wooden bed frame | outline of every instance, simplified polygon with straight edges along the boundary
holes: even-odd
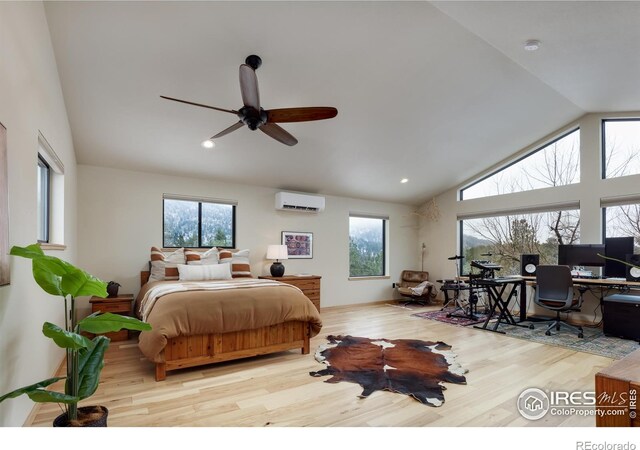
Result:
[[[201,335],[181,336],[169,339],[165,348],[162,353],[165,363],[155,363],[155,381],[161,381],[166,379],[166,372],[168,371],[226,361],[296,349],[301,349],[302,354],[308,354],[310,350],[310,338],[311,332],[309,322],[292,321],[255,329],[232,332]],[[149,271],[141,271],[141,286],[145,284],[149,277]]]

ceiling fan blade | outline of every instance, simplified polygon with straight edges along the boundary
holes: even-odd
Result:
[[[256,74],[253,68],[246,64],[242,64],[239,69],[240,87],[244,106],[252,107],[259,111],[260,109],[260,105],[258,83]]]
[[[329,119],[335,117],[338,112],[336,108],[330,107],[302,107],[298,108],[288,108],[267,110],[267,121],[271,123],[298,122]]]
[[[281,127],[273,123],[267,123],[258,128],[263,132],[274,139],[289,146],[292,146],[298,143],[297,139]]]
[[[211,106],[193,102],[179,99],[165,96],[160,95],[162,96],[159,97],[166,99],[174,101],[183,103],[197,106],[211,109],[219,111],[226,112],[238,115],[238,111],[225,109]]]
[[[238,121],[238,122],[229,127],[215,135],[210,138],[211,139],[215,139],[221,137],[234,131],[242,127],[245,124],[241,121]]]

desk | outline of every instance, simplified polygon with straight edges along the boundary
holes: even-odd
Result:
[[[636,290],[640,289],[640,282],[621,280],[614,280],[603,278],[572,278],[573,285],[591,288],[592,287],[600,288],[600,302],[602,303],[604,296],[604,290],[613,289],[620,293],[625,293],[631,290]],[[535,286],[536,278],[535,276],[521,276],[522,279],[525,280],[527,285]]]
[[[473,326],[476,328],[501,333],[505,332],[497,330],[500,324],[505,323],[515,326],[527,327],[516,322],[509,310],[509,304],[512,298],[516,296],[519,289],[520,295],[520,321],[526,320],[526,294],[524,294],[526,282],[521,277],[515,277],[487,279],[472,279],[471,283],[476,286],[486,289],[489,296],[491,306],[491,310],[482,326]],[[496,313],[496,309],[500,311],[498,318],[491,329],[487,327],[490,321]]]
[[[600,287],[606,287],[626,291],[633,289],[640,289],[640,282],[621,280],[613,280],[605,278],[573,278],[572,280],[575,285],[591,286]],[[521,276],[521,278],[529,283],[537,281],[535,276]]]

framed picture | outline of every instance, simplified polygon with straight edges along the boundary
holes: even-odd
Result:
[[[7,156],[7,132],[5,127],[0,122],[0,286],[8,285],[10,281],[9,254],[9,224],[8,201],[8,179]]]
[[[298,232],[282,231],[282,245],[286,245],[288,250],[288,259],[311,259],[313,256],[313,233],[307,232]]]

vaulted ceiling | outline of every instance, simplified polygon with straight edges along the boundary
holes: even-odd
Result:
[[[586,112],[640,110],[640,58],[636,49],[640,38],[640,2],[216,2],[47,2],[45,7],[79,163],[127,169],[215,179],[298,191],[418,204],[474,175]],[[160,94],[229,109],[242,107],[237,70],[249,54],[258,54],[264,62],[257,72],[262,105],[265,109],[301,106],[335,106],[339,112],[335,119],[282,125],[300,141],[291,148],[246,127],[218,139],[215,149],[204,150],[199,143],[238,121],[227,113],[162,100]],[[539,51],[525,52],[523,42],[534,37],[542,42]]]

